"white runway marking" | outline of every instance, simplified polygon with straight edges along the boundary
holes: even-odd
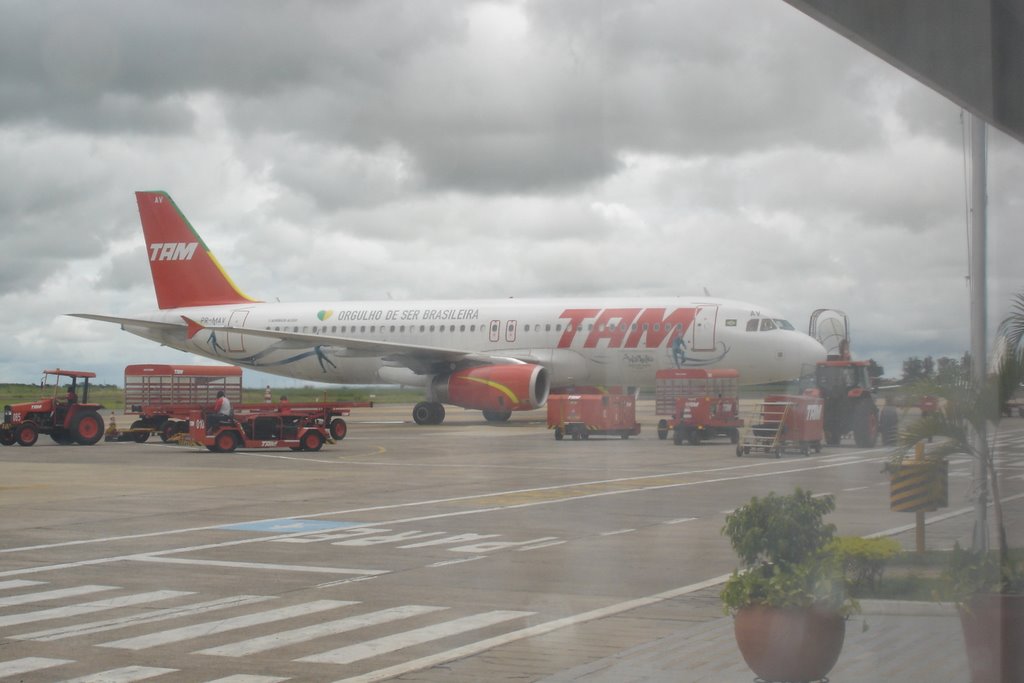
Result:
[[[28,640],[46,642],[87,635],[138,625],[205,613],[221,609],[248,605],[275,599],[268,596],[257,596],[241,595],[227,598],[152,611],[141,614],[57,628],[8,637],[15,640]]]
[[[238,674],[206,682],[209,683],[281,683],[290,679],[286,678],[268,676],[241,674]]]
[[[0,590],[4,590],[45,584],[45,582],[26,580],[10,580],[8,581],[0,581]]]
[[[15,606],[84,595],[117,589],[113,586],[95,585],[85,585],[77,587],[17,595],[4,598],[0,598],[0,607]]]
[[[339,634],[358,629],[447,609],[447,607],[435,606],[407,605],[321,623],[310,626],[247,640],[227,645],[200,650],[192,654],[200,654],[233,657],[240,657],[269,650],[301,643],[326,636]]]
[[[280,571],[368,576],[375,576],[390,573],[386,570],[368,570],[344,568],[277,564],[226,561],[174,558],[164,556],[146,555],[137,555],[129,558],[136,561],[159,563],[227,567],[235,568]]]
[[[194,594],[189,592],[161,590],[62,607],[4,616],[0,617],[0,627],[8,626],[93,613],[162,600]]]
[[[268,623],[351,605],[358,603],[350,601],[322,600],[304,603],[243,616],[202,623],[131,638],[100,644],[100,647],[134,650],[140,650],[167,644]]]
[[[177,669],[137,666],[130,666],[63,681],[63,683],[131,683],[175,672]]]
[[[33,657],[30,657],[6,662],[0,662],[0,678],[19,675],[66,664],[74,663],[74,660],[69,660]]]
[[[681,518],[669,520],[664,521],[662,524],[671,525],[693,521],[699,519],[695,517],[684,517],[686,518]]]
[[[534,614],[533,612],[508,611],[499,610],[457,619],[439,624],[379,638],[296,660],[302,662],[346,664],[420,644]]]

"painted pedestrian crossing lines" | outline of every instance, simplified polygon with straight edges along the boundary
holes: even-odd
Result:
[[[240,595],[201,600],[193,591],[159,590],[129,593],[116,586],[96,585],[49,587],[38,581],[0,581],[0,639],[27,643],[66,643],[51,656],[23,656],[0,661],[0,680],[15,679],[32,673],[63,681],[121,683],[169,677],[181,670],[146,662],[145,652],[157,653],[163,645],[184,645],[191,654],[189,664],[201,667],[202,657],[214,657],[223,662],[237,660],[239,672],[208,683],[271,683],[288,680],[261,669],[259,676],[245,672],[246,657],[291,648],[290,661],[308,665],[312,677],[333,675],[319,667],[366,662],[372,667],[372,658],[495,627],[515,628],[535,612],[512,610],[477,611],[469,614],[452,606],[411,604],[369,609],[359,601],[324,599],[276,606],[270,603],[283,599],[268,595]],[[129,665],[70,677],[61,674],[81,661],[103,661],[103,657],[76,655],[75,647],[101,648],[111,654],[105,661],[117,664],[117,652],[132,653]],[[77,618],[107,612],[104,618],[82,623]],[[160,602],[174,600],[183,604],[159,606]],[[91,599],[97,593],[108,593],[107,598]],[[373,636],[359,638],[363,628]],[[23,626],[50,621],[31,629]],[[2,652],[15,653],[13,644]],[[24,654],[40,654],[35,647]],[[110,633],[115,638],[94,637]],[[218,612],[226,616],[208,618]]]

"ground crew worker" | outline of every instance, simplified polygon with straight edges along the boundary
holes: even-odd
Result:
[[[230,422],[231,418],[232,408],[230,401],[226,396],[224,390],[219,390],[216,395],[217,398],[214,405],[214,411],[211,417],[211,427]]]

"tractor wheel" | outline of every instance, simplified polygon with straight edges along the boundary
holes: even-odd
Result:
[[[34,445],[38,439],[38,431],[34,423],[29,422],[25,422],[16,427],[14,432],[17,443],[22,446],[27,447]]]
[[[300,440],[300,443],[303,450],[317,452],[322,448],[324,441],[323,436],[318,431],[310,430],[305,433]]]
[[[738,444],[739,440],[739,433],[738,429],[734,428],[730,428],[728,434],[729,435],[730,443],[734,444]]]
[[[347,433],[347,425],[344,419],[338,418],[330,422],[330,435],[336,442],[344,439]]]
[[[234,451],[238,445],[238,438],[236,432],[229,430],[224,430],[217,434],[214,440],[214,451],[229,453]]]
[[[666,440],[668,433],[668,423],[666,419],[662,419],[658,421],[657,431],[657,435],[659,440]]]
[[[857,446],[863,448],[869,448],[874,447],[877,440],[878,432],[878,416],[874,404],[868,400],[863,400],[856,406],[854,417],[854,441]]]
[[[554,432],[554,436],[555,440],[560,441],[564,439],[564,433],[561,427],[555,427]]]
[[[13,429],[4,429],[0,431],[0,445],[5,446],[10,446],[15,444],[16,442],[15,434]]]
[[[76,442],[82,445],[92,445],[98,442],[102,438],[104,431],[104,425],[102,417],[94,411],[89,410],[77,414],[73,417],[70,427],[70,432]]]
[[[700,445],[702,439],[701,434],[701,430],[697,429],[690,429],[687,435],[687,439],[690,445]]]
[[[673,431],[673,443],[676,445],[682,445],[686,437],[686,429],[681,426],[677,426]]]

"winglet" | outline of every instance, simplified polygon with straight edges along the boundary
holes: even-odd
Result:
[[[204,326],[186,316],[180,316],[186,323],[187,327],[186,334],[186,338],[190,340],[205,327]]]

